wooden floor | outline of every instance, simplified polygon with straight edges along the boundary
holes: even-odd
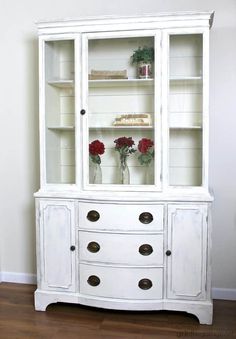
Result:
[[[195,317],[186,313],[161,311],[155,312],[126,312],[106,310],[86,307],[80,305],[64,304],[49,305],[46,312],[35,312],[33,302],[33,293],[35,289],[35,285],[28,285],[5,283],[0,283],[0,339],[21,338],[28,339],[32,338],[69,339],[74,338],[97,339],[101,338],[112,339],[126,339],[193,338],[236,338],[236,301],[222,301],[218,300],[214,301],[214,321],[212,326],[200,325]]]

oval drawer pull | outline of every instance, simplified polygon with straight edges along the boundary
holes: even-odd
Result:
[[[139,253],[144,256],[146,256],[150,255],[153,251],[153,249],[151,245],[147,244],[144,244],[140,246],[139,249]]]
[[[152,286],[152,281],[149,279],[145,278],[140,280],[138,285],[140,289],[147,290],[151,288]]]
[[[89,275],[88,281],[87,279],[88,284],[95,287],[99,285],[100,284],[100,280],[99,277],[98,277],[95,275],[91,275],[90,277]]]
[[[93,241],[89,243],[87,247],[88,251],[90,251],[92,253],[96,253],[100,250],[100,246],[97,242]]]
[[[139,221],[144,224],[148,224],[152,222],[153,220],[153,215],[149,212],[144,212],[140,214],[139,217]]]
[[[87,215],[87,219],[92,222],[96,222],[98,219],[99,221],[100,215],[96,210],[92,210],[90,211],[89,211]]]

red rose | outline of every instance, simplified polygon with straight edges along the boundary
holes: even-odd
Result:
[[[113,142],[116,143],[116,146],[114,147],[118,148],[127,147],[131,148],[134,144],[134,142],[132,138],[133,137],[121,137],[117,139]]]
[[[138,148],[138,150],[142,153],[146,153],[149,149],[150,148],[154,145],[153,141],[151,139],[143,138],[139,141]]]
[[[100,155],[104,153],[105,152],[105,148],[103,143],[98,140],[95,140],[89,144],[89,151],[90,155],[95,156],[100,154]]]

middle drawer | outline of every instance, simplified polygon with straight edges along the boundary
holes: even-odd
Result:
[[[146,235],[140,234],[119,234],[79,231],[79,251],[80,261],[98,262],[115,264],[140,265],[163,265],[163,234],[150,234]]]

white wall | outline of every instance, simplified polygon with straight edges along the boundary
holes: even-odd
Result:
[[[1,54],[0,73],[1,77],[0,86],[1,99],[0,104],[1,131],[0,136],[1,153],[0,180],[0,221],[0,252],[1,264],[0,271],[35,274],[35,239],[34,206],[33,192],[39,188],[38,113],[37,37],[35,22],[43,19],[47,20],[112,14],[119,15],[127,15],[173,11],[204,10],[215,10],[215,19],[213,28],[211,32],[211,65],[210,119],[211,123],[210,150],[210,182],[215,194],[215,202],[213,208],[213,286],[217,288],[236,289],[236,266],[235,262],[236,254],[236,182],[235,178],[236,158],[235,154],[236,136],[235,130],[236,122],[235,106],[236,82],[236,0],[217,1],[213,0],[144,0],[121,0],[117,1],[105,0],[69,0],[65,1],[51,0],[41,0],[37,2],[30,0],[0,0]]]

